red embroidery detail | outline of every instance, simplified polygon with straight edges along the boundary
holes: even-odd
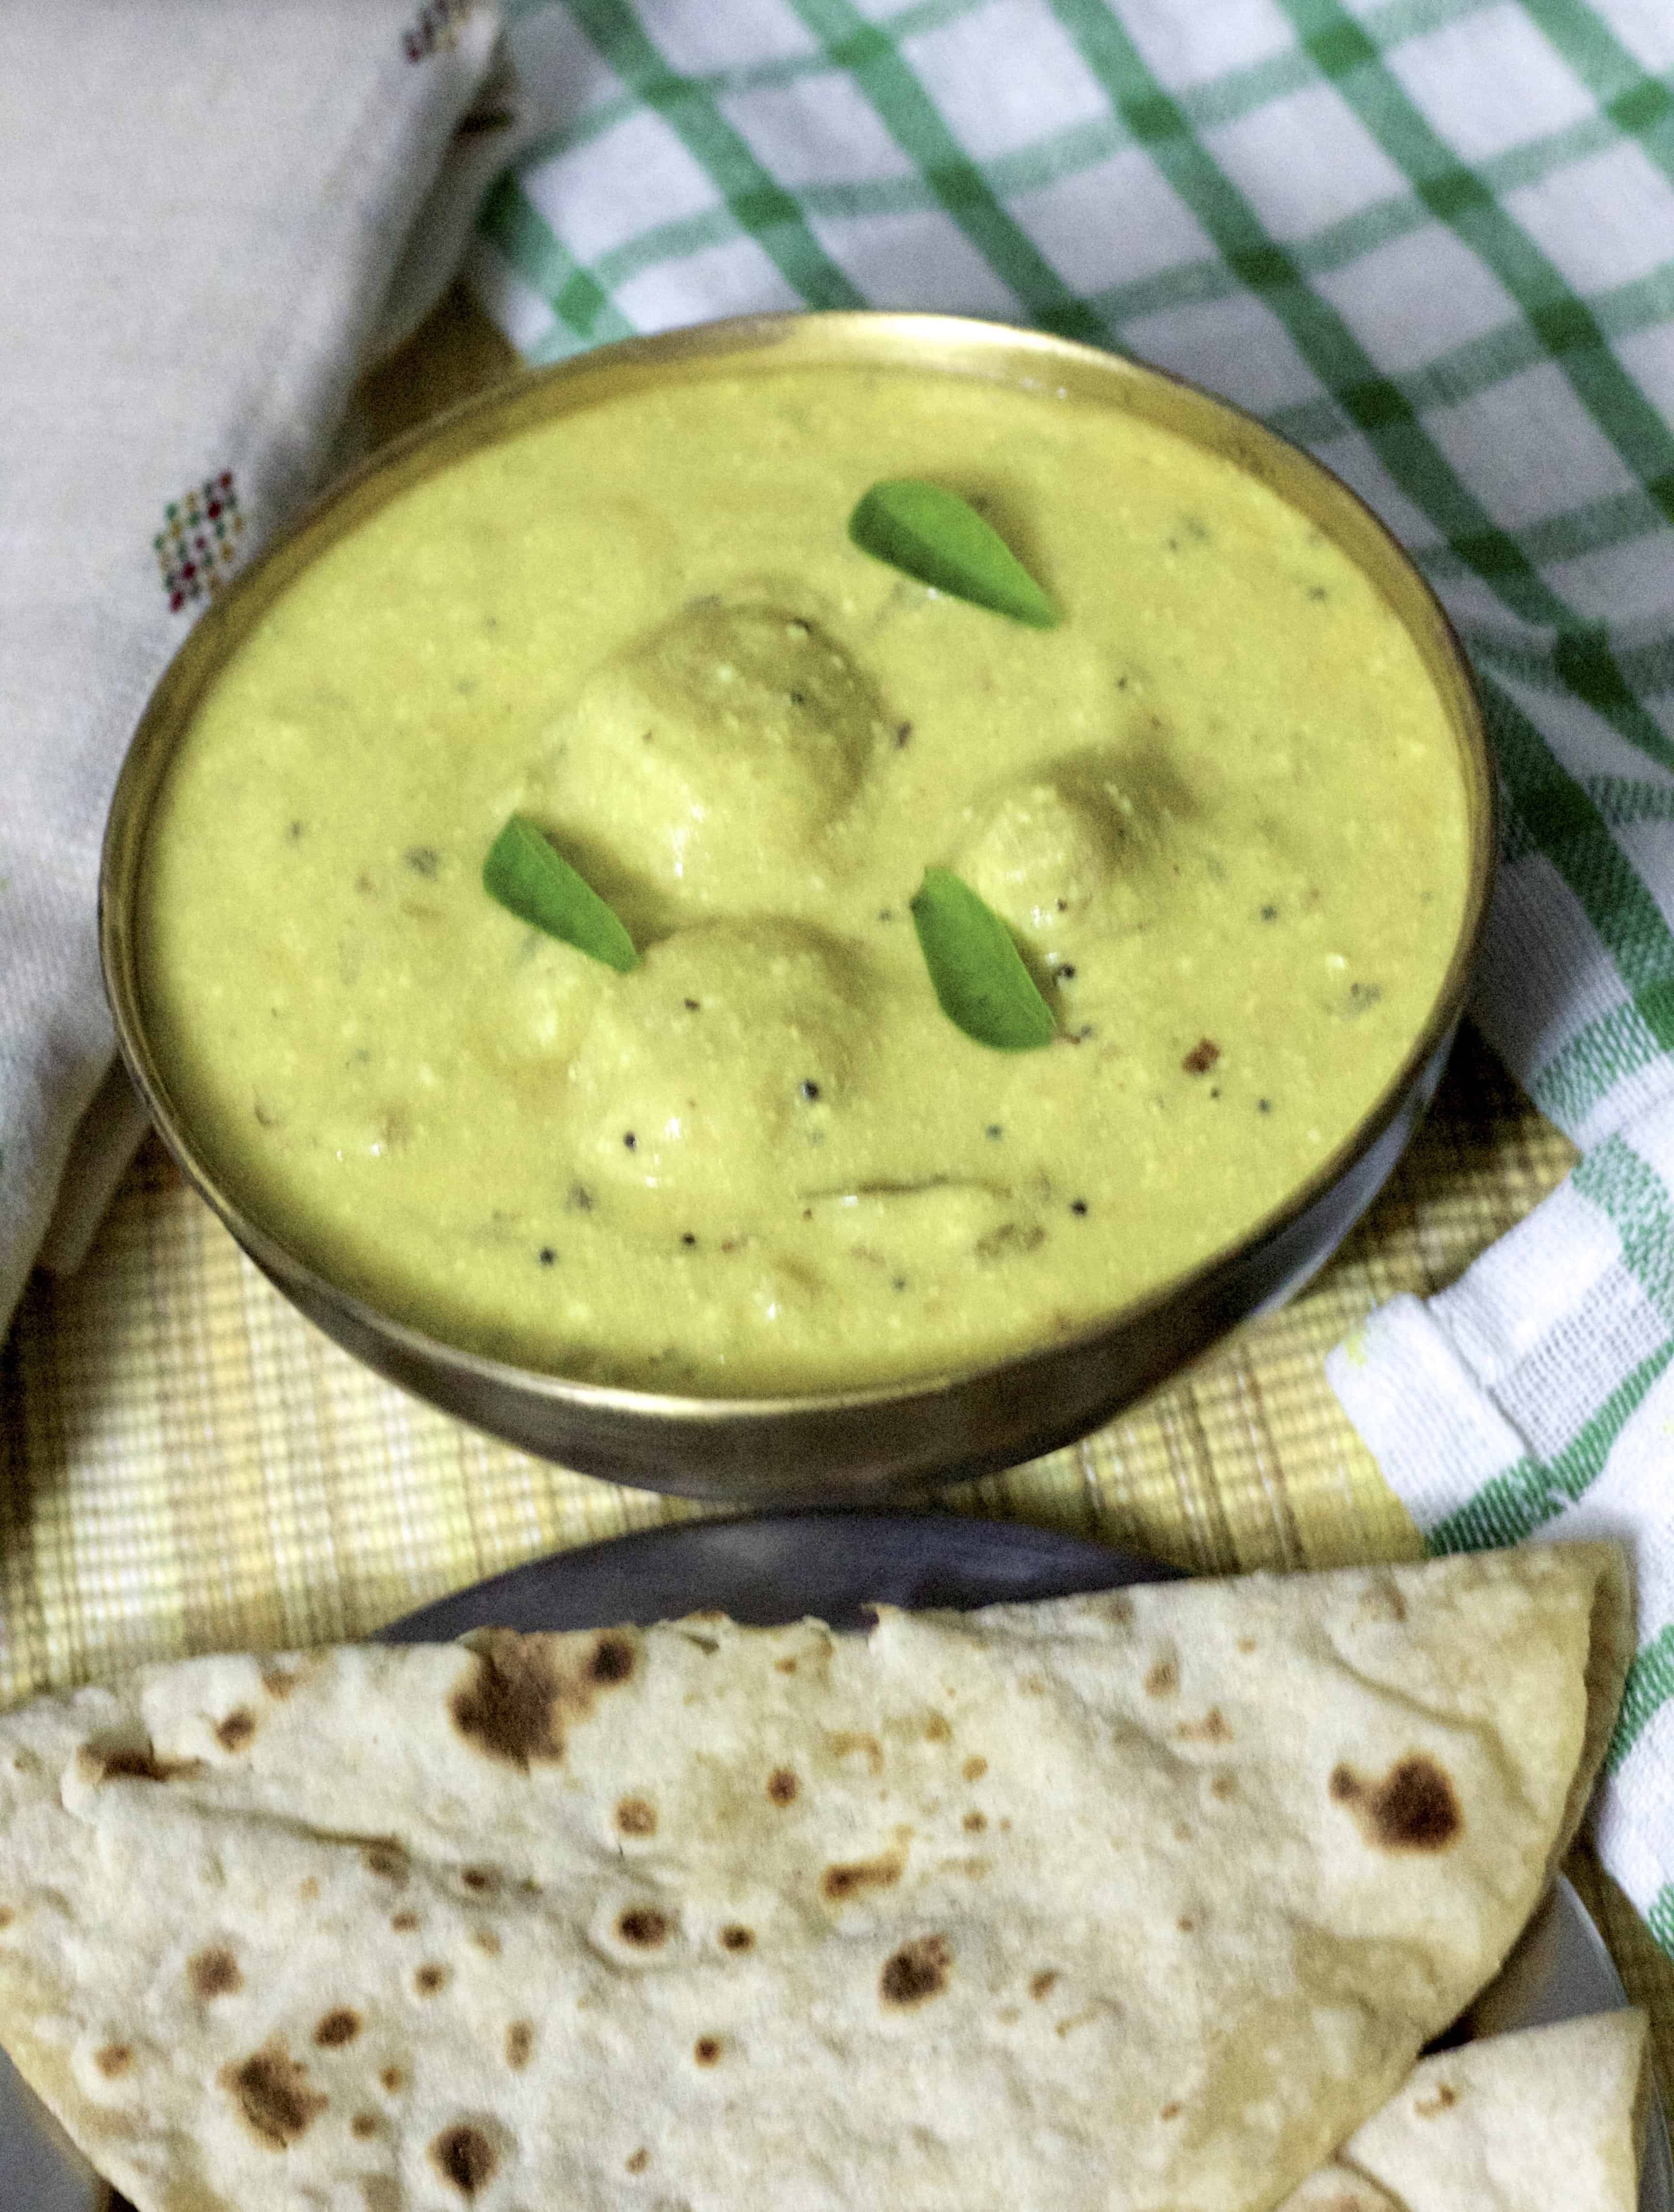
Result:
[[[418,63],[440,52],[452,51],[457,46],[460,28],[475,10],[476,0],[428,0],[404,36],[404,48],[409,62]]]
[[[178,611],[192,601],[216,596],[234,562],[244,526],[232,472],[225,471],[207,480],[165,507],[164,526],[153,540],[162,584],[172,611]]]

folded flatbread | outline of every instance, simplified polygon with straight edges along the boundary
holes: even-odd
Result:
[[[1398,2094],[1348,2140],[1335,2160],[1286,2200],[1280,2212],[1634,2212],[1639,2199],[1640,2145],[1647,2105],[1647,2015],[1626,2009],[1482,2040],[1421,2061]]]
[[[756,1632],[706,1615],[658,1628],[184,1662],[22,1707],[0,1721],[0,2043],[140,2212],[427,2212],[645,2207],[648,2212],[1267,2212],[1397,2090],[1421,2050],[1494,1972],[1529,1915],[1586,1797],[1629,1648],[1619,1553],[1553,1546],[1401,1568],[1157,1586],[964,1615],[883,1613],[867,1637],[837,1637],[815,1622]]]

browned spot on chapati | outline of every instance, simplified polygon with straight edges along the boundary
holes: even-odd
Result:
[[[631,2173],[637,2174],[643,2172],[649,2164],[649,2151],[642,2147],[630,2154],[624,2162],[626,2171]]]
[[[497,1869],[491,1867],[471,1866],[461,1869],[461,1880],[465,1887],[478,1893],[490,1893],[497,1890],[500,1886],[501,1877]]]
[[[719,2063],[722,2048],[721,2039],[710,2034],[697,2039],[693,2047],[693,2055],[697,2064],[710,2068]]]
[[[374,2136],[380,2130],[381,2124],[379,2115],[369,2112],[362,2112],[355,2114],[351,2121],[351,2131],[358,2138],[364,2140]]]
[[[1259,1649],[1257,1640],[1251,1637],[1245,1636],[1237,1638],[1237,1648],[1239,1652],[1246,1656],[1252,1655]]]
[[[301,1677],[296,1671],[276,1668],[264,1672],[261,1676],[262,1687],[268,1696],[277,1701],[288,1700],[298,1686]]]
[[[823,1895],[830,1901],[842,1902],[868,1889],[891,1887],[899,1881],[904,1867],[904,1856],[898,1850],[868,1861],[838,1863],[827,1866],[822,1874],[820,1886]]]
[[[16,1916],[14,1909],[9,1906],[0,1905],[0,1931],[12,1925]]]
[[[159,1757],[151,1744],[92,1741],[79,1747],[76,1759],[82,1779],[95,1787],[116,1778],[130,1778],[160,1784],[204,1771],[201,1759],[170,1759]]]
[[[1173,1735],[1180,1741],[1221,1743],[1232,1741],[1233,1734],[1219,1707],[1212,1705],[1200,1721],[1181,1723],[1176,1725]]]
[[[766,1794],[771,1802],[781,1808],[787,1807],[794,1802],[798,1794],[800,1785],[796,1775],[789,1769],[782,1767],[775,1770],[770,1776],[766,1786]]]
[[[880,1771],[883,1763],[882,1747],[875,1735],[861,1731],[828,1731],[826,1741],[832,1758],[838,1762],[856,1754],[864,1758],[869,1770],[874,1775]]]
[[[215,1731],[216,1738],[222,1748],[230,1753],[236,1753],[246,1747],[256,1733],[257,1722],[254,1715],[246,1707],[239,1707],[227,1714],[217,1725]]]
[[[301,2137],[328,2105],[328,2097],[308,2087],[305,2066],[291,2059],[283,2037],[277,2036],[242,2062],[225,2067],[217,2078],[220,2086],[233,2100],[240,2116],[256,2139],[268,2148],[281,2152]]]
[[[195,1955],[188,1961],[187,1974],[195,1995],[206,2002],[240,1990],[243,1978],[234,1954],[225,1946],[215,1946]]]
[[[406,1855],[398,1841],[391,1837],[370,1839],[362,1848],[362,1862],[372,1874],[399,1887],[405,1886],[410,1871]]]
[[[619,1940],[636,1948],[654,1948],[659,1947],[667,1940],[671,1931],[671,1923],[664,1914],[651,1907],[634,1907],[624,1911],[618,1918],[616,1929]]]
[[[934,1711],[926,1722],[923,1733],[926,1741],[931,1743],[947,1741],[951,1738],[953,1732],[951,1725],[944,1715]]]
[[[429,2157],[437,2171],[468,2199],[474,2198],[492,2178],[498,2162],[494,2147],[482,2130],[466,2123],[459,2123],[441,2131],[429,2145]]]
[[[362,2022],[359,2015],[350,2008],[338,2007],[327,2011],[318,2022],[313,2032],[313,2042],[325,2049],[341,2047],[353,2041],[360,2033]]]
[[[1060,1978],[1058,1971],[1050,1969],[1043,1969],[1032,1977],[1029,1986],[1031,1996],[1037,2002],[1044,2001]]]
[[[798,1669],[798,1660],[794,1656],[782,1658],[776,1662],[776,1670],[784,1674],[794,1674]]]
[[[399,1911],[392,1916],[390,1925],[395,1932],[405,1933],[415,1931],[420,1926],[420,1916],[411,1909]]]
[[[414,1973],[413,1981],[416,1993],[422,1996],[434,1996],[445,1988],[451,1978],[451,1969],[444,1964],[432,1961],[421,1966]]]
[[[952,1955],[945,1939],[936,1934],[918,1938],[901,1947],[885,1964],[880,1978],[880,1996],[885,2005],[898,2008],[912,2008],[940,1994],[947,1985],[952,1966]]]
[[[979,1755],[971,1755],[964,1763],[962,1771],[965,1780],[973,1783],[982,1778],[988,1771],[988,1761]]]
[[[591,1680],[602,1686],[617,1686],[630,1679],[635,1668],[635,1647],[626,1636],[618,1632],[600,1636],[586,1672]]]
[[[1184,1056],[1181,1064],[1184,1072],[1195,1075],[1207,1073],[1216,1063],[1221,1056],[1220,1049],[1216,1042],[1204,1036],[1192,1049]]]
[[[1412,1754],[1397,1762],[1379,1782],[1369,1783],[1346,1765],[1339,1765],[1330,1778],[1330,1794],[1334,1802],[1346,1806],[1353,1814],[1368,1844],[1391,1852],[1439,1852],[1450,1847],[1464,1828],[1464,1816],[1450,1778],[1434,1760],[1423,1754]]]
[[[403,2069],[398,2066],[392,2065],[384,2069],[380,2076],[380,2082],[387,2092],[393,2095],[398,2094],[405,2086],[406,2077]]]
[[[965,1831],[973,1833],[983,1832],[988,1826],[987,1816],[978,1810],[973,1810],[965,1816],[963,1825]]]
[[[119,2043],[113,2043],[101,2047],[94,2055],[94,2064],[107,2079],[117,2079],[128,2071],[132,2063],[131,2046]]]
[[[1195,1932],[1197,1924],[1193,1916],[1183,1914],[1178,1917],[1176,1924],[1178,1931],[1185,1934]]]
[[[533,2051],[534,2034],[533,2024],[525,2019],[510,2023],[505,2032],[504,2051],[507,2065],[514,2070],[520,2070],[526,2066]]]
[[[1444,2082],[1438,2085],[1434,2096],[1430,2099],[1415,2100],[1414,2109],[1417,2114],[1426,2118],[1434,2117],[1452,2107],[1457,2101],[1456,2094],[1451,2087]]]
[[[642,1797],[625,1797],[618,1803],[615,1814],[617,1827],[623,1834],[638,1837],[649,1837],[657,1832],[657,1816],[654,1805]]]
[[[1219,1800],[1229,1800],[1238,1794],[1238,1784],[1236,1777],[1230,1771],[1224,1771],[1215,1774],[1210,1783],[1211,1794]]]
[[[630,1631],[614,1630],[597,1635],[577,1662],[567,1653],[561,1665],[552,1638],[501,1630],[486,1632],[474,1645],[468,1674],[449,1697],[449,1711],[454,1724],[471,1747],[525,1771],[535,1762],[559,1762],[564,1755],[564,1722],[587,1718],[600,1692],[630,1680],[636,1667],[636,1644]]]
[[[306,1901],[312,1901],[320,1896],[320,1884],[316,1876],[306,1876],[298,1885],[297,1893],[299,1898]]]
[[[500,1956],[502,1944],[496,1932],[486,1927],[472,1930],[469,1940],[488,1956]]]
[[[722,1929],[720,1934],[721,1944],[728,1951],[738,1953],[745,1952],[753,1948],[755,1938],[753,1930],[740,1923],[731,1923]]]
[[[1172,1659],[1164,1658],[1154,1663],[1145,1677],[1144,1686],[1147,1694],[1155,1698],[1172,1695],[1178,1692],[1179,1682],[1178,1666]]]
[[[1173,2119],[1178,2117],[1184,2107],[1179,2102],[1171,2100],[1160,2108],[1159,2118],[1166,2121]]]

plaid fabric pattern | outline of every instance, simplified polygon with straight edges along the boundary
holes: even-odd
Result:
[[[731,313],[861,306],[938,308],[1021,321],[1132,352],[1225,394],[1309,448],[1365,496],[1406,544],[1452,615],[1481,678],[1506,797],[1504,864],[1475,1011],[1509,1066],[1589,1156],[1568,1187],[1430,1309],[1399,1299],[1330,1363],[1337,1391],[1438,1550],[1609,1528],[1635,1541],[1645,1624],[1599,1828],[1604,1858],[1674,1953],[1674,1522],[1659,1478],[1674,1435],[1674,9],[1666,0],[528,0],[508,9],[514,56],[547,128],[486,204],[469,268],[479,298],[527,359],[549,362],[604,340]]]

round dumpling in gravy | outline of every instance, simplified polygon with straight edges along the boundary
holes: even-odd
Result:
[[[851,949],[793,921],[712,922],[679,932],[650,949],[639,969],[604,996],[569,1069],[575,1130],[586,1173],[618,1202],[642,1199],[648,1216],[661,1217],[675,1199],[685,1219],[731,1223],[830,1179],[845,1161],[844,1132],[853,1124],[867,1089],[869,989],[863,960]]]
[[[1114,754],[1091,754],[1062,761],[1003,786],[985,807],[971,809],[972,827],[960,845],[954,867],[1013,928],[1028,939],[1050,941],[1087,927],[1117,934],[1142,928],[1161,895],[1155,869],[1166,857],[1176,819],[1196,810],[1183,788],[1166,794],[1139,768]]]
[[[885,730],[881,702],[873,682],[820,623],[789,606],[763,602],[730,603],[701,599],[609,659],[589,677],[559,726],[541,783],[572,838],[589,850],[598,880],[661,896],[664,913],[694,908],[729,912],[780,901],[787,862],[818,881],[843,866],[829,834],[855,803]]]

